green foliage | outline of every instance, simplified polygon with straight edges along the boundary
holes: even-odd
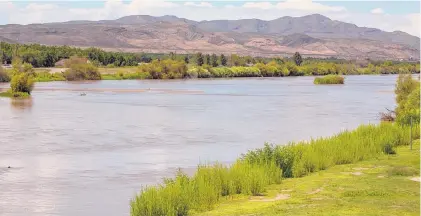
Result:
[[[13,76],[10,84],[11,90],[12,92],[17,93],[21,92],[24,93],[30,94],[32,90],[34,85],[34,81],[30,74],[22,73],[18,73]]]
[[[5,92],[0,92],[0,97],[2,97],[16,98],[23,99],[31,97],[29,96],[31,95],[25,92],[14,92],[10,90],[9,90]]]
[[[380,153],[390,154],[397,145],[408,145],[410,142],[410,127],[402,127],[395,124],[388,123],[384,123],[377,126],[372,125],[362,126],[353,131],[345,131],[339,134],[329,138],[322,138],[305,142],[294,143],[284,146],[275,146],[265,145],[264,149],[259,149],[249,152],[242,157],[243,160],[253,164],[258,164],[267,161],[275,161],[278,166],[283,170],[284,177],[301,177],[313,172],[325,169],[334,165],[354,163],[358,161],[369,159],[374,157]],[[416,124],[413,137],[419,137],[419,125]]]
[[[35,74],[34,81],[37,82],[41,82],[58,81],[65,81],[66,79],[63,75],[63,73],[51,73],[47,71],[42,71],[44,72],[36,72]]]
[[[85,59],[76,57],[72,57],[66,62],[66,66],[70,68],[64,72],[63,75],[64,76],[66,80],[70,81],[91,80],[99,80],[101,79],[101,75],[97,68],[93,64],[87,63]]]
[[[406,125],[410,125],[412,120],[412,124],[420,124],[420,82],[412,78],[412,75],[408,74],[400,74],[398,78],[395,90],[396,98],[396,102],[398,105],[395,111],[396,115],[396,120],[399,124]]]
[[[199,212],[213,209],[222,197],[238,194],[251,195],[259,195],[266,191],[267,186],[281,183],[281,177],[301,177],[320,170],[324,170],[335,165],[352,163],[377,157],[383,153],[389,153],[384,150],[387,146],[395,147],[399,145],[408,145],[410,141],[408,127],[402,127],[396,124],[386,124],[362,126],[353,131],[345,131],[329,138],[321,138],[306,142],[292,143],[288,145],[273,145],[265,144],[264,148],[251,151],[244,155],[231,166],[225,166],[220,164],[210,165],[200,165],[197,169],[195,174],[191,177],[179,172],[174,179],[166,179],[162,185],[154,186],[143,189],[131,202],[131,215],[187,215],[192,211]],[[414,137],[419,137],[419,124],[417,132]]]
[[[5,62],[10,63],[16,58],[19,57],[23,62],[28,63],[36,67],[53,67],[55,63],[62,59],[67,59],[72,56],[82,56],[88,58],[93,63],[104,66],[111,64],[119,67],[124,66],[136,66],[140,62],[150,62],[152,57],[156,57],[158,55],[129,53],[115,52],[107,52],[97,48],[90,48],[86,49],[74,48],[67,46],[47,46],[36,44],[11,44],[3,42],[0,42],[0,47],[2,47],[2,58]]]
[[[223,66],[227,66],[227,59],[225,55],[223,54],[221,54],[220,57],[220,64]]]
[[[205,60],[204,64],[211,65],[211,56],[208,54],[205,55]]]
[[[9,75],[4,68],[0,65],[0,82],[9,82],[11,79]]]
[[[326,75],[328,76],[320,77],[316,77],[314,80],[314,84],[344,84],[344,77],[337,75]]]
[[[201,52],[200,52],[196,54],[196,65],[201,66],[204,64],[204,60],[203,56]]]
[[[218,56],[217,58],[216,54],[212,54],[210,64],[212,67],[217,67],[219,65],[218,62]]]
[[[293,57],[294,61],[297,66],[301,66],[301,65],[303,61],[301,56],[299,52],[296,52]]]
[[[242,161],[238,161],[230,167],[219,164],[209,165],[199,165],[194,176],[190,177],[179,171],[174,179],[165,179],[164,184],[152,187],[145,188],[131,201],[131,215],[188,215],[189,210],[204,211],[212,209],[217,204],[221,197],[238,194],[251,195],[258,195],[265,191],[265,187],[271,184],[280,183],[282,174],[281,170],[273,163],[261,164],[250,164]]]
[[[245,66],[246,64],[246,59],[237,55],[238,54],[232,54],[230,58],[230,66]]]
[[[153,60],[151,63],[147,64],[143,64],[139,66],[139,70],[140,74],[148,73],[150,78],[155,79],[177,79],[184,78],[188,76],[187,69],[187,67],[184,61],[180,61],[176,60],[167,59],[165,60]]]

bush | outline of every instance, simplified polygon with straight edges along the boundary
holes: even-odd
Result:
[[[328,76],[320,77],[316,77],[314,80],[314,84],[344,84],[344,77],[336,75],[326,75]]]
[[[395,91],[396,95],[396,101],[398,105],[395,112],[396,114],[396,120],[399,124],[404,125],[410,125],[412,120],[412,124],[420,124],[420,85],[419,81],[414,80],[411,75],[407,75],[401,74],[398,78]]]
[[[184,61],[179,61],[168,59],[164,60],[154,60],[150,63],[146,64],[143,64],[139,66],[139,72],[145,73],[149,73],[149,77],[153,79],[176,79],[188,77],[187,68],[187,67]]]
[[[89,80],[99,80],[101,79],[101,75],[99,71],[98,72],[98,68],[91,64],[87,63],[74,63],[72,64],[71,64],[69,69],[64,72],[63,75],[64,76],[66,80],[70,81]]]
[[[15,93],[23,92],[24,93],[30,94],[32,90],[34,85],[34,81],[32,77],[27,74],[23,73],[21,73],[14,75],[12,78],[10,86],[11,86],[11,91]]]

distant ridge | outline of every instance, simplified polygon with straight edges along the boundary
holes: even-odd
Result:
[[[419,59],[420,38],[401,31],[387,32],[375,28],[359,27],[353,24],[334,20],[319,14],[314,14],[300,17],[291,17],[287,16],[268,21],[257,19],[225,20],[195,21],[168,15],[157,17],[145,15],[135,15],[123,17],[115,20],[87,21],[72,21],[60,23],[54,23],[23,25],[6,25],[0,26],[0,41],[26,43],[38,43],[50,45],[67,45],[83,47],[96,46],[111,50],[117,50],[139,52],[164,52],[175,51],[181,53],[197,52],[198,51],[210,53],[236,53],[244,55],[254,55],[267,56],[289,54],[298,51],[305,55],[314,56],[332,56],[346,58],[399,59]]]

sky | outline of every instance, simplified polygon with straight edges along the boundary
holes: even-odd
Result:
[[[89,1],[77,0],[62,1],[58,0],[41,1],[33,0],[0,0],[0,24],[22,24],[56,22],[75,20],[95,20],[114,19],[129,15],[151,15],[155,16],[172,15],[197,21],[223,19],[244,19],[255,18],[265,20],[275,19],[284,16],[302,16],[312,14],[322,14],[332,19],[351,23],[361,26],[377,28],[387,31],[403,31],[416,36],[420,36],[420,1],[368,1],[357,0],[349,1],[315,1],[309,0],[257,1],[188,1],[174,0],[170,1],[158,0],[93,0]]]

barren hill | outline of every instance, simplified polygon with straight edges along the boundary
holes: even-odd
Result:
[[[399,59],[420,59],[420,38],[399,31],[387,32],[373,28],[359,27],[353,24],[333,20],[318,14],[300,17],[283,17],[273,20],[267,21],[256,19],[203,21],[199,22],[171,16],[156,17],[143,15],[128,16],[115,20],[87,21],[73,21],[61,23],[32,24],[28,25],[6,25],[0,26],[0,41],[24,43],[37,43],[51,45],[67,45],[83,47],[95,46],[110,50],[115,50],[141,52],[165,52],[174,51],[180,53],[187,53],[200,51],[207,53],[236,53],[244,55],[253,55],[268,56],[290,54],[298,51],[305,55],[316,56],[332,56],[344,58]]]

